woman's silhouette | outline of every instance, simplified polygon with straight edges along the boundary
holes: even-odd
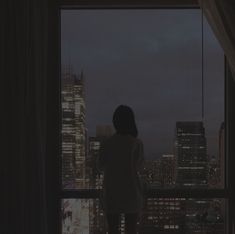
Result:
[[[141,186],[138,173],[142,166],[144,158],[143,155],[143,144],[137,137],[138,133],[133,112],[131,108],[120,104],[113,114],[113,123],[116,133],[103,143],[100,150],[100,154],[98,158],[98,167],[104,171],[104,208],[107,215],[108,226],[110,234],[114,234],[118,233],[119,220],[122,213],[125,215],[125,225],[126,233],[131,234],[137,234],[137,220],[142,207],[143,199]]]

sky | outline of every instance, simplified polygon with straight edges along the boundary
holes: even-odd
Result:
[[[95,125],[112,124],[112,115],[116,107],[121,104],[129,105],[135,113],[139,136],[143,140],[146,158],[153,159],[165,154],[173,153],[175,136],[175,121],[202,121],[202,30],[201,11],[197,9],[180,9],[130,10],[61,10],[61,65],[71,64],[75,73],[79,74],[83,70],[85,78],[86,123],[89,136],[95,136]],[[203,71],[204,77],[204,121],[209,155],[218,156],[218,137],[220,125],[224,118],[224,55],[222,50],[205,19],[203,23],[204,33],[203,41],[204,45],[204,67]]]

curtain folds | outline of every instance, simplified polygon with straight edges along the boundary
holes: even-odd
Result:
[[[235,78],[235,28],[234,24],[235,20],[235,4],[234,0],[199,0],[200,5],[203,10],[203,12],[222,47],[227,58],[233,75],[234,80]]]
[[[60,226],[59,223],[59,169],[57,159],[59,158],[58,147],[59,134],[57,130],[59,111],[59,93],[58,74],[59,68],[57,63],[58,49],[58,37],[56,24],[57,20],[57,8],[54,0],[43,0],[39,1],[35,0],[5,0],[1,5],[1,58],[4,62],[3,73],[1,73],[4,79],[4,94],[3,98],[4,102],[4,114],[3,125],[1,129],[4,138],[4,164],[0,164],[4,172],[4,183],[3,218],[3,225],[1,229],[5,233],[44,234],[59,233]]]

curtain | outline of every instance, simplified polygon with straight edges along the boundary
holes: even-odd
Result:
[[[235,4],[234,0],[199,0],[200,5],[210,25],[222,47],[228,60],[234,79],[235,79],[235,24]]]
[[[1,126],[1,172],[3,180],[1,190],[3,195],[1,211],[1,233],[8,234],[50,234],[59,233],[60,228],[59,215],[59,135],[58,129],[59,123],[59,74],[58,59],[57,8],[54,0],[4,0],[1,4],[0,16],[1,32],[1,99],[2,103]]]
[[[234,0],[199,0],[200,5],[210,25],[222,47],[224,51],[226,57],[229,64],[229,76],[232,76],[235,82],[235,4]],[[230,229],[234,234],[235,221],[234,217],[235,213],[234,206],[235,201],[234,200],[234,190],[235,186],[234,182],[229,182],[231,185],[231,195],[230,195],[232,199],[229,200],[229,205],[230,207],[229,214],[232,220]],[[233,101],[229,100],[228,110],[229,114],[229,119],[228,123],[229,127],[228,129],[229,139],[232,139],[234,128],[235,127],[231,128],[232,124],[231,118],[234,114],[234,105]],[[229,144],[230,152],[234,152],[233,145],[230,140]],[[230,80],[229,88],[234,87],[234,82],[232,84]],[[233,169],[230,161],[230,166],[228,170],[232,171]],[[232,181],[232,178],[228,178],[231,180]],[[232,95],[230,92],[230,96]],[[232,158],[233,161],[235,160]]]

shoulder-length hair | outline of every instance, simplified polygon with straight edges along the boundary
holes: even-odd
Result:
[[[134,137],[136,137],[138,136],[138,132],[135,121],[134,113],[130,107],[123,105],[119,105],[114,112],[113,117],[113,124],[116,130],[116,133],[119,134],[128,135],[128,134]]]

